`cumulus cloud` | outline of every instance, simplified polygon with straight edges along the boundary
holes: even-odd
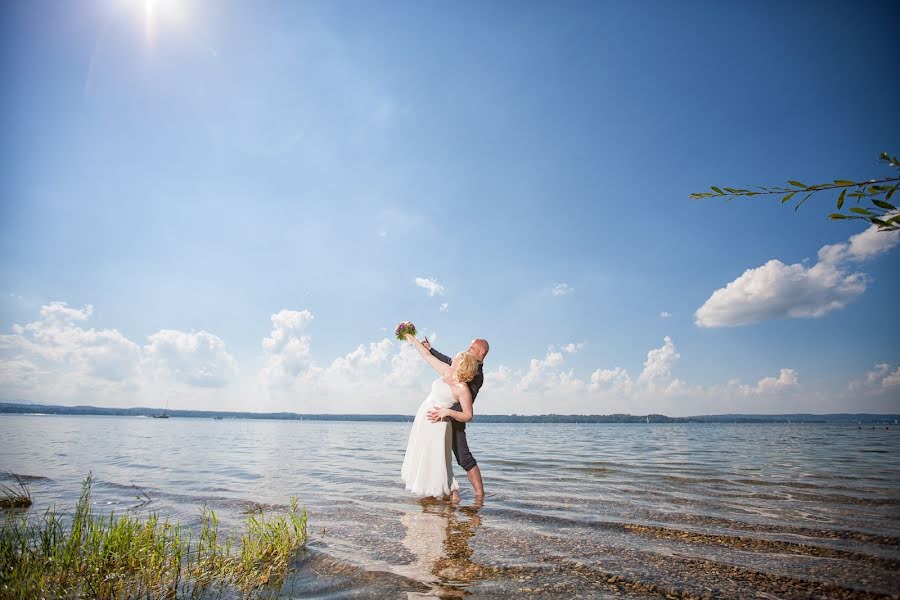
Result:
[[[618,367],[611,369],[597,369],[591,375],[589,389],[593,391],[606,391],[621,395],[627,395],[631,393],[633,384],[630,376],[624,368]]]
[[[232,380],[237,371],[237,360],[226,349],[225,342],[218,337],[205,331],[189,332],[174,330],[162,330],[149,337],[149,343],[144,348],[145,357],[157,377],[172,380],[192,386],[207,387],[223,387]]]
[[[564,283],[556,283],[552,285],[551,292],[553,296],[562,296],[570,294],[574,292],[574,288],[563,282]]]
[[[777,377],[770,376],[762,378],[754,385],[749,385],[743,384],[738,380],[733,380],[729,382],[730,386],[735,389],[741,394],[745,396],[754,395],[771,395],[780,393],[797,387],[799,383],[799,378],[796,370],[787,368],[782,368]]]
[[[895,388],[900,387],[900,367],[898,367],[888,374],[882,379],[881,384],[882,388]]]
[[[566,344],[560,347],[550,346],[543,358],[532,358],[525,370],[515,370],[502,365],[495,371],[489,371],[490,381],[498,380],[503,392],[517,395],[520,402],[527,394],[541,394],[532,397],[533,401],[558,395],[569,395],[568,402],[576,398],[570,395],[600,393],[609,397],[618,395],[620,400],[632,399],[639,395],[670,394],[683,393],[686,389],[682,381],[672,377],[671,370],[679,355],[671,338],[665,337],[662,346],[649,351],[643,369],[635,380],[622,366],[611,369],[596,369],[587,381],[578,377],[573,368],[566,365],[566,356],[573,354],[585,346],[584,342]]]
[[[236,359],[228,353],[222,340],[206,332],[189,333],[175,330],[163,330],[148,337],[148,345],[142,347],[115,329],[95,329],[86,325],[94,313],[91,304],[78,309],[63,302],[52,302],[41,307],[39,319],[24,325],[14,325],[12,334],[0,335],[0,392],[34,400],[54,402],[88,401],[102,404],[107,401],[122,402],[124,395],[143,391],[145,400],[157,401],[155,394],[170,390],[172,385],[179,384],[189,387],[220,387],[227,384],[236,370]]]
[[[671,379],[671,369],[675,362],[680,358],[680,354],[676,351],[673,340],[670,337],[666,336],[662,347],[650,350],[644,363],[644,368],[639,377],[639,382],[647,383],[653,386],[660,382],[669,382]]]
[[[851,382],[848,386],[848,391],[875,394],[889,392],[900,393],[900,366],[894,367],[887,363],[880,363],[876,365],[862,377]]]
[[[578,343],[571,342],[561,347],[562,350],[567,353],[572,354],[576,353],[582,349],[586,346],[586,342],[576,342]]]
[[[490,390],[492,412],[506,412],[522,414],[556,412],[645,414],[651,412],[662,412],[673,415],[702,414],[732,410],[745,410],[749,406],[784,412],[787,400],[796,401],[800,377],[795,369],[782,368],[777,375],[764,377],[754,384],[744,384],[739,380],[707,385],[691,384],[675,376],[675,369],[681,356],[671,338],[665,337],[661,346],[648,350],[640,373],[633,375],[625,367],[597,368],[586,378],[580,377],[572,366],[567,365],[569,344],[559,348],[551,346],[542,357],[531,359],[525,369],[514,369],[506,365],[486,370],[484,391]]]
[[[851,272],[852,265],[882,254],[896,246],[900,232],[881,232],[873,225],[861,233],[851,236],[847,242],[824,246],[819,250],[817,263],[811,267],[798,263],[788,265],[776,259],[770,260],[762,266],[746,270],[741,276],[714,292],[695,313],[695,323],[702,327],[723,327],[745,325],[776,318],[816,318],[842,308],[865,291],[870,279],[863,272]]]
[[[863,231],[850,237],[847,242],[824,246],[819,252],[819,260],[835,264],[846,260],[860,262],[872,258],[887,252],[897,245],[900,235],[900,231],[892,231],[888,232],[880,231],[877,226],[873,225]]]
[[[798,382],[798,377],[797,372],[793,369],[781,369],[778,377],[767,377],[762,379],[757,383],[756,392],[760,394],[770,394],[775,393],[786,388],[797,386]]]
[[[13,372],[23,374],[27,372],[31,375],[18,381],[23,384],[26,380],[36,382],[39,373],[44,380],[53,376],[54,371],[58,374],[67,373],[70,386],[96,379],[111,382],[121,382],[135,373],[140,361],[140,347],[115,329],[86,329],[79,324],[89,319],[93,312],[93,307],[88,305],[81,309],[73,308],[62,302],[53,302],[42,307],[40,311],[40,319],[25,325],[13,325],[13,334],[0,336],[0,355],[3,361],[12,363],[5,371],[8,378]]]
[[[669,318],[672,316],[671,313],[670,313],[666,311],[662,311],[659,315],[660,318]]]
[[[266,362],[260,372],[260,380],[270,400],[283,409],[304,412],[357,413],[415,412],[415,398],[420,395],[419,402],[424,398],[422,377],[427,365],[412,347],[387,338],[358,345],[355,349],[324,364],[313,359],[312,340],[306,329],[315,316],[307,310],[297,311],[285,309],[271,316],[273,330],[262,342]]]
[[[443,295],[445,290],[444,286],[435,280],[430,278],[420,277],[416,277],[414,281],[416,285],[426,290],[430,298],[436,295]]]
[[[534,358],[530,360],[529,367],[518,383],[518,388],[522,391],[542,387],[552,386],[558,374],[553,371],[563,363],[564,358],[562,353],[551,348],[542,359]]]
[[[445,302],[441,304],[439,308],[441,312],[447,312],[449,309],[449,303]]]
[[[308,310],[296,311],[284,309],[271,316],[272,330],[262,342],[265,360],[260,376],[265,385],[273,387],[291,387],[296,379],[307,371],[312,362],[310,347],[310,337],[304,333],[305,329],[314,318],[313,314]]]

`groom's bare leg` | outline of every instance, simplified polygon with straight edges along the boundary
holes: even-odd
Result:
[[[466,436],[466,432],[464,428],[454,428],[452,448],[458,464],[466,470],[467,476],[473,488],[476,499],[482,499],[484,494],[482,478],[477,462],[469,450]]]
[[[480,467],[476,465],[467,472],[467,476],[473,488],[476,498],[480,498],[484,496],[484,493],[482,477],[480,471]]]

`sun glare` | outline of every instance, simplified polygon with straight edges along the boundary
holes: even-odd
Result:
[[[134,17],[142,22],[145,39],[148,43],[153,43],[160,27],[172,25],[181,25],[186,19],[187,0],[130,0],[127,4]]]

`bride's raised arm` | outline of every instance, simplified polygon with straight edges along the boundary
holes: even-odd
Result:
[[[406,334],[406,338],[413,346],[427,363],[439,374],[443,377],[449,373],[451,366],[441,361],[432,355],[416,337],[410,334]]]

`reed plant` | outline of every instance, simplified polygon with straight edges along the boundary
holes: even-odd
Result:
[[[32,498],[27,485],[20,476],[10,473],[8,475],[15,480],[15,484],[8,485],[4,484],[0,485],[0,509],[12,509],[27,508],[32,505]]]
[[[6,512],[0,525],[0,597],[11,599],[26,598],[163,598],[234,596],[245,598],[270,596],[278,593],[290,568],[290,563],[306,543],[306,512],[293,497],[287,514],[268,515],[261,511],[246,517],[244,530],[239,537],[220,536],[216,514],[208,508],[203,510],[199,534],[152,513],[143,517],[132,514],[102,516],[91,511],[90,495],[92,478],[89,474],[83,484],[81,494],[70,520],[50,508],[39,519],[15,512]]]

